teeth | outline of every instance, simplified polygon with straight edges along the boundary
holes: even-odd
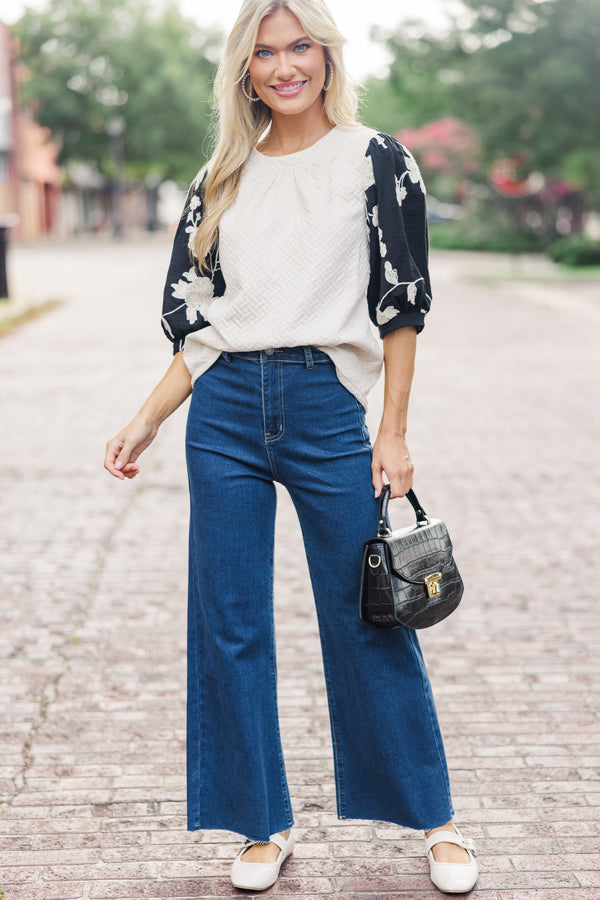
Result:
[[[275,90],[282,92],[289,92],[296,89],[301,86],[304,82],[297,82],[290,85],[284,86],[275,86]]]

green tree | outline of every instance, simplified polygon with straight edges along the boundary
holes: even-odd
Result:
[[[174,5],[158,10],[141,0],[51,0],[43,11],[27,10],[15,27],[25,74],[21,90],[22,102],[31,105],[38,122],[49,128],[61,147],[59,162],[96,161],[103,172],[110,175],[112,164],[107,131],[111,119],[122,118],[125,157],[128,174],[139,177],[152,174],[188,182],[208,154],[208,134],[215,56],[221,36],[201,31],[197,25],[183,18]]]
[[[569,178],[581,186],[592,203],[600,201],[600,169],[597,162],[600,139],[600,118],[598,114],[598,85],[600,81],[600,56],[597,49],[600,30],[600,3],[596,0],[463,0],[463,9],[445,35],[418,32],[414,26],[401,25],[387,41],[394,58],[386,85],[370,84],[374,97],[367,111],[378,114],[379,97],[393,89],[400,93],[398,128],[421,125],[443,115],[453,115],[477,129],[487,163],[502,156],[519,156],[523,162],[523,175],[536,170],[551,178]]]
[[[436,67],[431,65],[430,40],[421,23],[409,19],[400,25],[395,33],[391,35],[379,29],[372,30],[372,38],[387,43],[392,59],[387,77],[368,79],[366,83],[366,99],[363,117],[368,124],[386,133],[395,134],[400,128],[418,128],[437,119],[447,116],[451,103],[448,87]]]

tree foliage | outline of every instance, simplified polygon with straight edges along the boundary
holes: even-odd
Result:
[[[419,126],[443,116],[454,116],[475,127],[488,163],[502,156],[521,157],[524,174],[537,170],[550,177],[571,179],[586,189],[588,197],[600,200],[600,168],[597,161],[600,141],[600,119],[598,112],[600,5],[597,0],[482,0],[462,0],[463,8],[446,34],[425,33],[423,26],[405,23],[386,39],[393,57],[388,79],[371,82],[367,119],[376,127],[386,126],[386,131]],[[391,93],[395,96],[393,109],[397,128],[382,116],[382,100]]]
[[[437,195],[459,201],[464,193],[465,181],[477,174],[480,164],[480,144],[472,128],[455,118],[445,117],[429,123],[419,128],[406,128],[396,132],[397,137],[416,154],[422,172],[426,182]]]
[[[122,118],[125,161],[128,173],[139,176],[151,173],[188,182],[206,157],[215,51],[221,36],[201,31],[198,26],[182,17],[174,5],[158,10],[142,0],[50,0],[42,12],[28,9],[15,26],[25,75],[21,89],[22,102],[32,105],[38,123],[48,127],[61,147],[59,162],[96,161],[103,172],[111,172],[108,130],[115,117]]]

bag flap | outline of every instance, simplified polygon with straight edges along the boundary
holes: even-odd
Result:
[[[427,526],[413,526],[397,530],[382,540],[387,550],[388,565],[396,576],[414,582],[422,582],[426,576],[435,572],[443,573],[453,565],[452,544],[446,526],[439,520],[431,520]]]

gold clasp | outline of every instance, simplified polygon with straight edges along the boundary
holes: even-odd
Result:
[[[381,557],[378,555],[370,555],[368,559],[369,566],[373,569],[377,569],[381,564]]]
[[[429,597],[432,598],[440,594],[440,582],[442,577],[442,573],[437,572],[425,577],[425,583]]]

